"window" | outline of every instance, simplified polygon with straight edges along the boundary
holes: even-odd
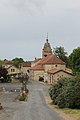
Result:
[[[56,68],[58,65],[55,65]]]
[[[15,69],[11,69],[11,72],[15,72]]]

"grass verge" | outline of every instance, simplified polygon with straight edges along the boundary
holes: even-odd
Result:
[[[60,116],[65,120],[80,120],[80,109],[69,109],[67,108],[63,109],[59,109],[58,106],[54,105],[51,100],[49,96],[47,96],[46,98],[45,96],[46,103],[49,107],[59,113]]]

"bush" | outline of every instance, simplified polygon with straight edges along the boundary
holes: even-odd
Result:
[[[65,87],[67,83],[67,79],[65,78],[58,81],[58,82],[53,84],[49,89],[49,94],[54,104],[58,104],[57,103],[56,99],[63,90],[64,89],[64,85]]]
[[[75,108],[80,109],[80,78],[66,79],[65,78],[60,80],[52,86],[49,90],[49,94],[54,104],[58,105],[60,109],[61,108]]]
[[[21,97],[20,95],[19,101],[26,101],[27,95],[22,95]]]

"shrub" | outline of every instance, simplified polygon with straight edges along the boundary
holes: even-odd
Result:
[[[60,80],[52,86],[49,90],[49,94],[54,104],[58,105],[60,109],[61,108],[75,108],[80,109],[80,78],[65,79],[65,78]]]
[[[26,101],[27,95],[22,95],[21,97],[20,95],[19,101]]]
[[[66,78],[59,80],[58,82],[53,84],[49,89],[49,94],[54,104],[58,104],[57,103],[56,99],[63,90],[64,89],[64,85],[65,87],[67,83],[68,82]]]

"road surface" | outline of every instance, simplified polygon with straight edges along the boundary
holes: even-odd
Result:
[[[19,104],[17,110],[16,112],[15,110],[15,113],[12,119],[13,120],[64,120],[57,114],[59,113],[57,113],[51,109],[47,106],[45,101],[45,97],[47,93],[47,86],[34,81],[30,81],[32,82],[28,83],[28,87],[29,91],[28,100],[27,102],[21,102],[20,106]]]

